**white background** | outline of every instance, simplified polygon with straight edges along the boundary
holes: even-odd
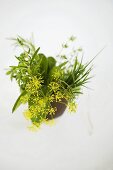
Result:
[[[0,170],[70,170],[113,170],[113,89],[113,10],[113,0],[31,0],[0,0]],[[12,106],[19,94],[19,90],[17,85],[14,81],[10,82],[9,77],[5,75],[5,68],[15,63],[14,54],[15,56],[15,51],[12,45],[12,42],[7,40],[8,37],[14,37],[20,35],[29,38],[33,32],[37,46],[40,46],[43,52],[48,55],[55,55],[59,49],[62,42],[66,40],[71,35],[77,36],[79,42],[82,46],[85,52],[84,59],[90,59],[101,49],[106,45],[106,47],[102,53],[95,59],[93,72],[95,76],[89,86],[94,90],[85,90],[84,95],[80,97],[78,104],[78,110],[76,114],[71,115],[66,112],[63,116],[58,119],[53,127],[44,126],[37,132],[31,132],[27,129],[28,123],[23,116],[22,112],[24,107],[19,108],[13,115],[11,111]]]

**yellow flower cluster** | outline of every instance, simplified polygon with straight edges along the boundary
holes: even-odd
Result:
[[[29,110],[25,110],[23,113],[26,119],[29,120],[32,118],[32,114]]]
[[[70,89],[65,89],[64,93],[62,94],[64,94],[64,98],[68,101],[71,99],[72,99],[73,95],[72,97],[72,93]]]
[[[29,128],[30,130],[35,131],[36,131],[37,127],[38,129],[42,123],[46,122],[48,123],[47,115],[50,114],[48,115],[54,116],[57,110],[57,108],[51,106],[51,103],[55,101],[58,102],[62,102],[62,99],[66,99],[67,101],[71,99],[72,97],[71,91],[68,89],[63,89],[62,84],[58,81],[53,81],[48,85],[49,89],[47,94],[44,96],[43,97],[41,92],[40,94],[40,88],[42,85],[43,80],[39,77],[40,78],[34,77],[27,83],[26,87],[27,95],[23,96],[21,99],[21,100],[24,104],[29,99],[30,102],[29,109],[24,112],[24,115],[27,120],[31,120],[32,124]],[[72,99],[68,104],[69,111],[72,112],[76,112],[77,108],[77,105]],[[57,72],[55,76],[59,77],[59,72],[58,75],[57,76]]]
[[[44,115],[48,114],[47,99],[46,97],[42,98],[37,98],[37,101],[36,99],[34,103],[33,101],[33,104],[29,106],[29,109],[32,114],[33,119],[34,118],[38,118],[41,122],[43,119],[43,115]]]
[[[40,98],[42,99],[38,100],[37,105],[39,105],[41,107],[45,107],[46,105],[46,99],[44,98]]]
[[[49,96],[47,96],[49,101],[49,102],[53,102],[55,100],[55,96],[53,94]]]
[[[57,70],[53,73],[55,74],[52,74],[52,78],[56,80],[57,80],[61,77],[62,73],[62,71],[61,70]]]
[[[57,108],[55,107],[53,108],[52,106],[49,110],[49,114],[51,115],[55,115],[55,113],[57,110]]]
[[[60,86],[61,85],[56,82],[51,82],[49,85],[50,91],[57,92],[55,91],[59,90]]]
[[[40,76],[38,79],[36,76],[34,77],[26,84],[26,88],[25,89],[28,93],[32,94],[36,93],[38,89],[43,85],[40,84],[44,82],[43,81]]]
[[[55,124],[55,120],[53,119],[51,120],[46,120],[45,123],[50,126],[56,125]]]
[[[76,112],[77,110],[77,105],[78,107],[77,103],[76,103],[72,101],[73,102],[69,102],[68,105],[68,107],[70,112]]]
[[[40,125],[41,124],[33,124],[29,126],[28,129],[33,132],[36,132],[38,129],[39,131]]]
[[[25,95],[20,98],[21,103],[25,104],[26,103],[27,103],[29,98],[28,94]]]
[[[57,91],[55,95],[56,102],[59,101],[63,100],[61,99],[65,97],[64,96],[61,92],[62,91]]]

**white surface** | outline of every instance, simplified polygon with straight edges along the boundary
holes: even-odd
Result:
[[[113,89],[113,26],[113,0],[97,0],[93,1],[89,0],[27,0],[0,0],[0,170],[70,170],[113,170]],[[44,126],[36,134],[27,130],[28,123],[22,115],[23,107],[19,108],[12,116],[11,112],[11,108],[19,93],[17,84],[14,82],[10,82],[9,78],[5,75],[5,71],[4,69],[15,62],[14,58],[15,50],[14,52],[10,41],[7,41],[6,37],[13,37],[18,34],[25,37],[29,38],[32,32],[34,34],[36,42],[47,55],[52,55],[56,54],[62,41],[63,41],[72,34],[77,36],[80,43],[85,51],[85,55],[86,59],[91,59],[104,45],[108,45],[95,61],[95,66],[94,71],[95,77],[89,86],[95,90],[85,90],[85,95],[80,97],[78,110],[75,115],[70,115],[66,113],[59,119],[57,120],[56,125],[52,127]],[[91,122],[88,121],[88,115],[90,116]]]

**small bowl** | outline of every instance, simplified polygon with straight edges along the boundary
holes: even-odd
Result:
[[[61,101],[61,103],[59,102],[55,102],[57,101],[52,102],[51,105],[54,109],[55,106],[57,109],[54,115],[52,115],[52,116],[48,114],[47,117],[48,120],[50,120],[54,118],[56,118],[62,115],[66,109],[67,105],[66,107],[67,101],[67,100],[63,98]]]

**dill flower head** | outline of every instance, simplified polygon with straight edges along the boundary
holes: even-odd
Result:
[[[23,113],[26,119],[29,120],[32,118],[32,114],[29,110],[25,110]]]
[[[56,125],[55,124],[55,120],[53,119],[51,120],[45,120],[45,123],[50,126]]]
[[[53,93],[52,95],[48,95],[47,97],[49,102],[53,102],[55,99],[55,95]]]
[[[34,77],[32,77],[30,81],[26,84],[26,88],[25,89],[27,92],[32,94],[37,92],[37,90],[43,85],[40,83],[43,83],[43,81],[41,77],[37,78],[35,75]]]
[[[28,129],[33,132],[36,132],[38,129],[39,131],[40,125],[41,124],[33,124],[29,126]]]
[[[42,99],[39,99],[37,103],[39,106],[40,108],[41,106],[41,108],[46,106],[46,102],[45,98],[40,98]]]
[[[72,101],[68,103],[69,112],[76,112],[77,110],[77,105],[78,107],[77,103],[76,103],[73,101]]]
[[[56,82],[51,82],[49,85],[49,87],[50,91],[57,92],[55,91],[59,90],[60,86],[61,85]]]
[[[60,77],[61,79],[61,77],[63,74],[63,70],[59,69],[56,68],[53,74],[52,73],[52,77],[54,80],[58,80]]]
[[[64,96],[61,91],[57,91],[55,94],[56,103],[57,101],[61,101],[62,99],[63,97],[64,99]]]
[[[55,115],[55,113],[57,110],[57,108],[56,107],[52,108],[54,107],[50,107],[49,111],[49,115]]]
[[[26,103],[27,103],[29,98],[28,94],[25,95],[20,98],[21,103],[25,104]]]

